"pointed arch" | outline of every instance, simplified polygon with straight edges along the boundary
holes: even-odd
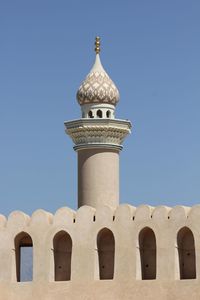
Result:
[[[93,113],[91,110],[88,112],[88,117],[90,118],[94,118]]]
[[[156,238],[154,233],[152,229],[148,227],[146,227],[140,231],[139,236],[139,247],[140,253],[141,269],[142,279],[145,280],[149,280],[156,279]]]
[[[113,279],[114,275],[114,269],[115,249],[115,240],[112,231],[107,228],[104,228],[98,233],[97,238],[97,248],[98,252],[99,270],[99,278],[100,280],[107,279]]]
[[[53,240],[54,254],[54,273],[55,281],[67,281],[71,279],[71,266],[72,246],[72,240],[70,236],[67,232],[64,231],[60,231],[55,235]]]
[[[195,279],[196,277],[196,263],[195,246],[194,237],[192,232],[188,227],[184,227],[179,230],[179,231],[177,235],[177,245],[179,261],[179,265],[180,279]]]
[[[103,117],[102,110],[98,109],[100,110],[97,110],[97,116],[98,118],[102,118]]]
[[[18,282],[31,281],[32,281],[33,277],[33,244],[31,236],[27,233],[25,232],[21,232],[16,236],[14,241],[15,245],[15,251],[16,271],[16,277]]]
[[[109,118],[111,117],[111,112],[112,111],[108,110],[106,112],[106,117]]]

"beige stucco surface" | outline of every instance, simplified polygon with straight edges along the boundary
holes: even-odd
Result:
[[[185,300],[191,299],[195,300],[200,298],[200,237],[199,233],[200,223],[200,205],[189,208],[179,206],[172,208],[162,206],[154,208],[144,205],[137,208],[127,205],[120,205],[116,209],[106,206],[99,207],[96,211],[93,207],[83,206],[76,213],[68,208],[61,208],[53,215],[42,210],[38,210],[30,217],[21,212],[13,212],[7,219],[2,215],[0,219],[0,300],[29,300],[80,299],[142,299],[166,299],[173,300],[178,299]],[[193,232],[195,243],[197,278],[192,280],[180,280],[177,246],[177,232],[186,225]],[[72,250],[71,281],[54,282],[53,237],[62,230],[66,231],[72,237]],[[27,232],[31,237],[33,241],[34,256],[33,261],[33,282],[16,282],[15,250],[14,237],[22,231]],[[98,233],[103,227],[112,230],[115,240],[115,255],[114,280],[99,280],[99,274],[97,260],[97,248],[96,241]],[[157,248],[157,271],[155,280],[142,280],[140,259],[138,245],[138,234],[145,226],[151,228],[155,233]]]
[[[129,279],[125,281],[107,281],[101,282],[97,281],[93,282],[84,282],[84,280],[80,282],[67,282],[45,283],[41,282],[37,283],[32,283],[4,284],[0,284],[0,288],[1,292],[0,296],[0,300],[36,300],[91,300],[141,300],[189,300],[187,299],[195,300],[199,300],[200,290],[199,281],[191,282],[176,281],[172,282],[166,281],[145,281],[147,282],[133,281]]]
[[[119,204],[119,151],[107,149],[104,146],[104,150],[100,148],[79,150],[77,153],[78,157],[78,206],[87,205],[91,206],[96,207],[106,204],[115,207]]]

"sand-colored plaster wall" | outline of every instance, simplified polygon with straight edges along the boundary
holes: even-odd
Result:
[[[199,233],[200,223],[200,205],[190,208],[179,206],[172,208],[162,206],[154,208],[144,205],[137,208],[127,205],[121,205],[114,209],[108,206],[101,206],[96,211],[93,207],[83,206],[76,213],[68,208],[60,208],[54,216],[42,210],[38,210],[30,217],[21,212],[13,212],[6,221],[5,216],[0,216],[0,300],[30,300],[85,299],[90,300],[113,299],[139,299],[143,300],[150,299],[184,300],[189,299],[195,300],[200,298],[200,282],[199,278],[200,272],[200,237]],[[64,282],[54,282],[53,239],[56,233],[62,230],[66,231],[71,236],[72,244],[71,280]],[[196,268],[197,278],[190,280],[180,280],[177,246],[177,232],[186,225],[194,234],[196,261]],[[22,231],[27,232],[31,237],[33,241],[34,256],[33,261],[33,282],[16,282],[15,252],[14,237]],[[155,233],[157,248],[157,272],[155,280],[141,280],[141,269],[138,242],[138,236],[141,230],[146,227],[151,228]],[[102,228],[107,228],[112,231],[115,239],[115,267],[113,280],[99,280],[96,237]]]
[[[94,207],[97,207],[106,204],[115,207],[119,204],[119,151],[115,150],[97,148],[95,149],[86,149],[78,151],[78,206],[87,205]]]

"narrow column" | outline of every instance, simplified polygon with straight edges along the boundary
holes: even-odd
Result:
[[[78,206],[87,205],[96,207],[103,204],[112,206],[116,207],[119,203],[119,151],[110,149],[95,149],[86,149],[78,151]]]

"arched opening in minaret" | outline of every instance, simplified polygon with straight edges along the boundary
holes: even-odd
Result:
[[[113,279],[114,275],[114,268],[115,248],[115,243],[114,236],[111,230],[104,228],[98,233],[97,240],[98,259],[99,263],[99,278],[100,280],[107,279]]]
[[[102,118],[103,115],[101,110],[97,110],[97,116],[98,118]]]
[[[72,240],[70,236],[67,232],[63,231],[60,231],[55,235],[53,240],[54,256],[54,273],[55,281],[67,281],[71,279],[71,266],[72,246]]]
[[[93,113],[91,110],[88,112],[88,117],[90,118],[94,118]]]
[[[15,245],[15,251],[16,271],[16,276],[17,282],[21,282],[32,281],[33,277],[33,244],[31,236],[27,233],[25,232],[21,232],[16,236],[14,241]]]
[[[196,277],[196,265],[195,246],[194,237],[192,231],[187,227],[183,227],[183,228],[179,230],[177,237],[177,247],[178,251],[179,263],[180,279],[195,279]]]
[[[106,117],[109,118],[111,117],[111,111],[109,110],[107,111],[106,112]]]
[[[145,280],[149,280],[156,279],[156,240],[155,235],[152,229],[148,227],[144,227],[146,228],[142,229],[139,235],[139,248],[140,252],[141,270],[142,279]]]

